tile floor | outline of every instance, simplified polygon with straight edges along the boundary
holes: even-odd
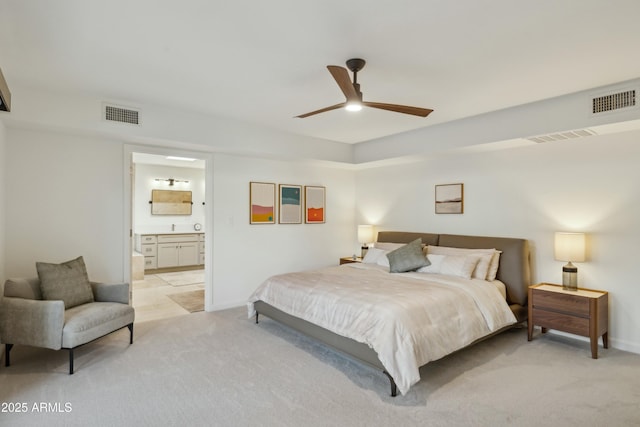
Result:
[[[176,293],[204,289],[204,270],[193,270],[191,271],[145,275],[143,280],[133,281],[132,292],[132,304],[136,312],[135,318],[135,323],[191,314],[166,295]],[[179,284],[177,287],[170,283]]]

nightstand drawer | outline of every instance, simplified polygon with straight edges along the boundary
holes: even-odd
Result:
[[[587,318],[577,317],[557,312],[533,308],[533,319],[535,319],[535,324],[544,328],[559,330],[582,336],[589,336],[589,319]]]
[[[590,312],[589,299],[576,295],[554,292],[547,292],[534,289],[533,292],[533,306],[536,308],[543,308],[560,312],[571,313],[575,315],[583,315],[588,318]]]

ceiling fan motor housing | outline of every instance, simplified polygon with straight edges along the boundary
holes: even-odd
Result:
[[[362,69],[365,66],[366,62],[364,59],[357,58],[353,58],[346,61],[346,64],[348,68],[349,69],[353,72],[356,73]]]

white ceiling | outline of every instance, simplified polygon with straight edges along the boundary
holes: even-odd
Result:
[[[364,141],[529,102],[640,77],[640,55],[636,54],[640,35],[640,1],[636,0],[315,0],[209,0],[56,0],[0,0],[0,66],[11,88],[23,86],[87,94],[128,104],[155,104],[239,119],[299,134],[348,143]],[[351,57],[365,58],[368,64],[357,76],[366,100],[431,108],[435,110],[427,119],[368,108],[356,114],[338,110],[300,120],[292,117],[345,100],[325,65],[343,65]]]

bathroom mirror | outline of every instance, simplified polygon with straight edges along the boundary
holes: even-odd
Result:
[[[159,190],[152,190],[151,203],[151,215],[192,215],[192,191]]]

